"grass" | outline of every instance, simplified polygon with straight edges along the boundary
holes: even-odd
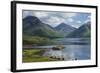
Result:
[[[56,43],[50,39],[46,37],[33,36],[29,36],[25,35],[23,37],[23,45],[33,45],[31,44],[36,45],[40,45],[38,46],[43,45],[50,45]]]
[[[40,49],[24,49],[23,52],[22,62],[24,63],[35,62],[40,62],[53,61],[63,61],[61,59],[53,58],[52,58],[49,56],[43,56],[43,55],[45,51],[46,50]]]
[[[49,61],[49,57],[46,57],[42,56],[45,51],[43,50],[37,49],[33,49],[31,50],[23,50],[23,62],[40,62]]]
[[[41,62],[48,61],[48,58],[46,57],[40,57],[36,58],[35,56],[35,58],[29,57],[24,57],[23,60],[23,62]]]

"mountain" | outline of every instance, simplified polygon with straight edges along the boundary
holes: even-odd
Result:
[[[77,38],[82,37],[90,37],[91,33],[91,22],[88,22],[84,24],[74,31],[67,36],[68,37],[73,37]]]
[[[27,16],[27,17],[23,19],[23,33],[26,35],[38,36],[43,37],[53,38],[56,37],[61,37],[61,36],[54,28],[49,25],[44,23],[41,21],[40,20],[40,19],[34,16]]]
[[[55,27],[56,30],[61,33],[65,36],[76,29],[76,28],[73,27],[67,24],[63,23],[62,23]]]

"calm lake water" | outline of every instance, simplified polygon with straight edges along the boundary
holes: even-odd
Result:
[[[63,38],[59,39],[54,39],[53,41],[57,42],[57,44],[56,45],[46,46],[37,46],[32,48],[48,48],[50,49],[46,49],[46,53],[45,51],[44,56],[53,56],[58,58],[63,57],[65,61],[66,60],[85,60],[90,59],[91,54],[90,39],[86,38]],[[62,50],[52,50],[51,48],[55,46],[59,45],[59,44],[64,46],[65,48]]]
[[[66,60],[76,60],[74,59],[81,60],[85,60],[90,59],[91,53],[90,40],[87,38],[64,38],[62,39],[56,39],[54,40],[58,43],[56,44],[60,44],[64,46],[65,48],[63,50],[59,51],[60,50],[56,51],[52,50],[49,50],[44,54],[58,57],[62,57]],[[45,46],[48,47],[52,47],[55,45],[51,46]]]

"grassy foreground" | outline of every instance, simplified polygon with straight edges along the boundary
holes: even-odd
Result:
[[[26,62],[38,62],[49,61],[49,57],[46,57],[42,56],[45,51],[43,50],[37,49],[33,49],[31,50],[23,50],[23,60],[21,61]]]
[[[43,53],[46,51],[42,49],[43,50],[39,49],[30,49],[32,50],[28,49],[24,49],[23,52],[22,62],[25,63],[36,62],[40,62],[53,61],[64,61],[62,59],[56,58],[52,56],[47,57],[49,56],[43,56]]]

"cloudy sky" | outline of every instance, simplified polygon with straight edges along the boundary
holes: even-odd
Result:
[[[61,23],[65,23],[72,26],[77,28],[84,24],[85,23],[89,21],[90,21],[91,17],[90,18],[91,14],[89,13],[84,13],[70,12],[59,12],[45,11],[36,11],[32,10],[34,11],[24,10],[23,13],[23,18],[27,17],[28,16],[34,16],[38,17],[41,21],[52,26],[53,27],[55,27]]]

